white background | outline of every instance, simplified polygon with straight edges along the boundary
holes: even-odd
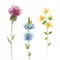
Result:
[[[0,3],[0,60],[11,60],[10,57],[11,59],[10,54],[10,45],[7,39],[8,36],[9,38],[10,34],[10,27],[11,23],[9,17],[10,19],[10,16],[8,12],[8,10],[11,6],[16,5],[20,7],[22,11],[22,13],[18,18],[16,22],[14,23],[13,34],[15,34],[15,39],[13,41],[13,60],[28,60],[27,54],[27,50],[25,48],[25,43],[24,38],[23,36],[25,32],[27,32],[26,28],[25,30],[23,26],[25,22],[26,23],[29,15],[31,18],[31,19],[35,25],[35,29],[31,30],[31,31],[34,35],[33,39],[30,43],[31,47],[30,48],[31,54],[32,52],[31,59],[32,60],[46,60],[46,41],[44,39],[45,36],[43,32],[45,31],[45,28],[41,23],[38,18],[40,18],[38,17],[42,14],[42,10],[47,7],[48,8],[49,8],[51,13],[53,16],[53,22],[52,20],[53,27],[50,29],[54,32],[49,36],[49,41],[52,43],[50,47],[49,45],[48,58],[48,60],[60,60],[60,6],[59,8],[60,4],[60,1],[58,0],[1,0]]]

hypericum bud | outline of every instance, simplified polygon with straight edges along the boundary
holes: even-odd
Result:
[[[48,18],[50,20],[52,20],[53,19],[52,15],[49,15]]]
[[[47,9],[46,7],[43,11],[44,14],[47,14],[49,11],[48,7]]]

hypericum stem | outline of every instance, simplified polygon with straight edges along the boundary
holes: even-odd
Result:
[[[12,37],[13,25],[13,21],[11,21],[11,39],[10,37],[11,41],[11,60],[13,60],[12,51]]]
[[[48,52],[48,26],[47,29],[47,48],[46,53],[47,51],[46,56],[46,60],[47,60]],[[46,23],[48,23],[47,18],[47,13],[46,16]]]

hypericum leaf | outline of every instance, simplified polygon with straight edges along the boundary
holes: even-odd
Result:
[[[49,33],[45,32],[43,33],[47,34]]]
[[[51,31],[47,34],[51,34],[53,32]]]
[[[49,39],[47,38],[46,36],[45,40]]]
[[[10,44],[11,42],[7,36],[7,39]]]
[[[52,45],[51,44],[51,43],[52,42],[48,43],[48,46]]]
[[[13,35],[12,37],[12,41],[14,39],[15,35]]]
[[[28,56],[31,56],[31,52],[30,53],[29,51]]]
[[[44,20],[42,24],[45,24],[47,22],[45,21]]]

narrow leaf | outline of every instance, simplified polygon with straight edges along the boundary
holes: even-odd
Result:
[[[11,42],[7,36],[7,39],[10,44]]]
[[[47,34],[51,34],[53,32],[51,31]]]
[[[47,22],[45,21],[44,20],[42,24],[45,24]]]
[[[47,38],[46,36],[45,40],[49,39]]]
[[[27,46],[27,44],[24,45]]]
[[[26,45],[26,49],[29,49],[28,45],[27,47]]]
[[[30,45],[25,44],[27,50],[28,48],[29,50]]]
[[[43,33],[47,34],[49,33],[45,32]]]
[[[28,56],[31,56],[31,52],[30,53],[29,51]]]
[[[13,35],[12,37],[12,41],[14,39],[15,35]]]
[[[51,44],[51,43],[52,42],[48,43],[48,46],[52,45]]]

